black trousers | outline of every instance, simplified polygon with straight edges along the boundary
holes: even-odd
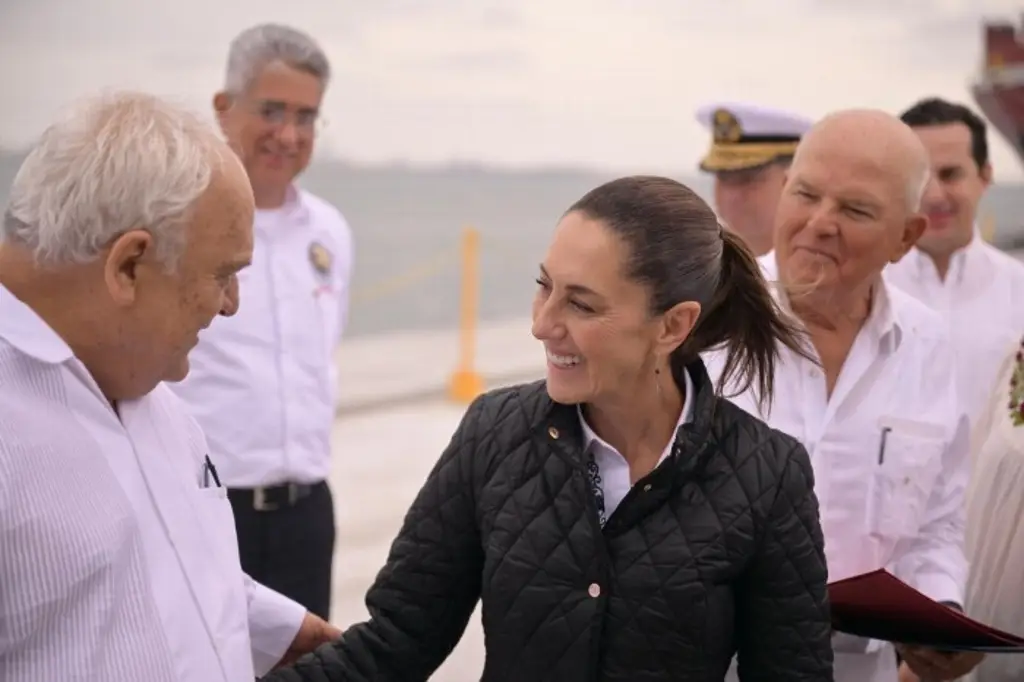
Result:
[[[332,562],[335,539],[334,511],[332,494],[326,481],[304,488],[301,495],[289,495],[287,487],[270,490],[264,495],[258,495],[248,489],[229,489],[228,493],[235,517],[242,569],[254,580],[302,604],[309,611],[326,620],[330,617]]]

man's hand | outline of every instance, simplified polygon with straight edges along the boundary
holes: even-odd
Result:
[[[282,667],[290,664],[305,654],[312,651],[322,644],[332,641],[340,637],[342,631],[312,613],[307,613],[292,643],[281,660],[275,667]]]
[[[905,662],[901,662],[898,671],[898,682],[921,682],[921,680],[909,667]]]
[[[950,652],[905,645],[897,645],[897,649],[903,660],[899,673],[899,682],[943,682],[959,678],[973,670],[984,659],[984,654],[979,652]]]

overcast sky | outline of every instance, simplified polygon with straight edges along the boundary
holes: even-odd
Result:
[[[0,112],[0,145],[26,146],[64,102],[100,88],[131,87],[172,95],[204,111],[221,81],[227,43],[242,28],[264,21],[282,21],[308,31],[322,42],[337,71],[324,107],[328,121],[319,152],[367,161],[405,160],[416,164],[468,160],[507,165],[555,163],[634,171],[692,170],[708,139],[693,117],[694,108],[708,101],[741,99],[800,110],[814,117],[847,106],[875,106],[896,112],[921,96],[938,95],[971,103],[968,86],[981,60],[982,16],[1020,19],[1021,0],[464,0],[0,0],[0,79],[6,101]],[[996,133],[992,133],[997,179],[1022,181],[1024,169]]]

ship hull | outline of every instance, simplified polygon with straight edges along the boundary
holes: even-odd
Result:
[[[1024,85],[1007,87],[991,84],[979,84],[972,89],[975,100],[984,115],[994,127],[1016,152],[1019,159],[1024,163]]]
[[[986,24],[984,28],[983,65],[981,77],[972,87],[972,93],[979,108],[992,125],[1016,152],[1019,159],[1024,165],[1024,38],[1024,19],[1021,28],[1009,23],[999,22]]]

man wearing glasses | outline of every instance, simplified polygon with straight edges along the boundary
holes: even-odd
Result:
[[[243,569],[255,580],[292,598],[325,620],[329,619],[332,559],[335,537],[333,500],[327,481],[330,464],[330,438],[336,405],[337,379],[334,353],[345,325],[353,252],[352,235],[347,222],[335,207],[296,186],[295,179],[309,164],[331,67],[323,51],[309,36],[286,26],[267,24],[245,30],[230,45],[224,90],[216,94],[213,102],[220,126],[247,170],[256,203],[253,264],[238,274],[241,307],[234,317],[217,319],[202,335],[190,358],[192,369],[186,381],[170,386],[186,401],[207,435],[211,459],[233,507]]]

